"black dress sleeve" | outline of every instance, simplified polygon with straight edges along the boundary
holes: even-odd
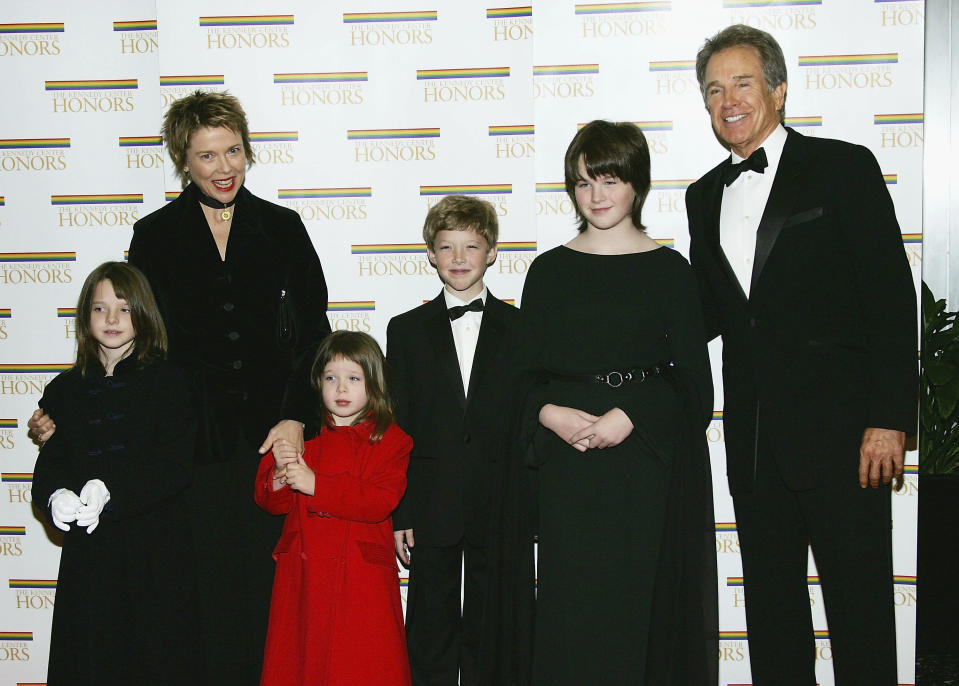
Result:
[[[292,361],[291,370],[286,382],[281,407],[281,418],[298,420],[306,425],[311,435],[319,429],[316,410],[317,394],[311,385],[310,370],[318,347],[323,338],[332,331],[326,314],[328,302],[328,291],[319,257],[301,220],[297,216],[292,231],[287,270],[286,304],[292,328]]]

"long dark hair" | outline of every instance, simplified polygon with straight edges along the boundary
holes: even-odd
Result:
[[[142,368],[153,361],[166,358],[168,343],[166,331],[149,283],[143,273],[133,266],[123,262],[105,262],[93,270],[87,277],[82,286],[76,309],[76,329],[77,351],[76,366],[85,377],[87,369],[95,364],[102,368],[99,356],[99,343],[93,335],[90,326],[94,293],[98,285],[105,280],[111,283],[116,297],[127,301],[131,311],[131,320],[135,333],[133,352]]]
[[[392,404],[386,389],[384,356],[376,340],[366,333],[355,331],[336,331],[327,336],[319,346],[311,370],[311,382],[314,388],[321,392],[322,374],[327,364],[336,357],[342,357],[358,364],[364,373],[368,407],[354,420],[353,425],[369,419],[375,424],[369,440],[374,443],[380,441],[393,420]],[[333,423],[329,411],[323,408],[324,425],[332,427]]]

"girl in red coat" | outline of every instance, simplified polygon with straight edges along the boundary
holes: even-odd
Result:
[[[255,501],[268,512],[287,515],[280,540],[274,551],[276,566],[261,686],[409,686],[410,678],[390,515],[404,492],[412,440],[392,422],[392,410],[385,388],[383,355],[375,339],[361,332],[338,331],[323,339],[311,371],[312,383],[320,392],[325,410],[324,426],[318,436],[306,443],[302,457],[289,442],[279,441],[260,462],[255,489]]]

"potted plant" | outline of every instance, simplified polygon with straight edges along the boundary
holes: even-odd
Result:
[[[959,325],[956,312],[947,312],[945,300],[936,300],[928,286],[922,283],[922,322],[919,427],[920,492],[918,526],[917,567],[919,601],[917,617],[917,652],[922,653],[955,653],[959,644],[959,494]]]

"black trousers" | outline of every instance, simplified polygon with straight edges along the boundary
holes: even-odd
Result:
[[[417,545],[413,548],[407,597],[406,631],[413,686],[471,686],[476,680],[476,663],[487,582],[487,551],[485,547],[472,546],[464,538],[454,546],[432,547]],[[461,609],[461,575],[463,580]]]
[[[891,540],[891,496],[889,487],[861,489],[858,483],[858,448],[846,447],[856,453],[836,456],[846,466],[810,490],[792,490],[784,483],[770,451],[761,447],[754,490],[733,495],[743,566],[749,648],[753,686],[814,686],[816,655],[807,578],[807,546],[811,546],[819,575],[827,618],[836,686],[893,686],[897,684]]]

